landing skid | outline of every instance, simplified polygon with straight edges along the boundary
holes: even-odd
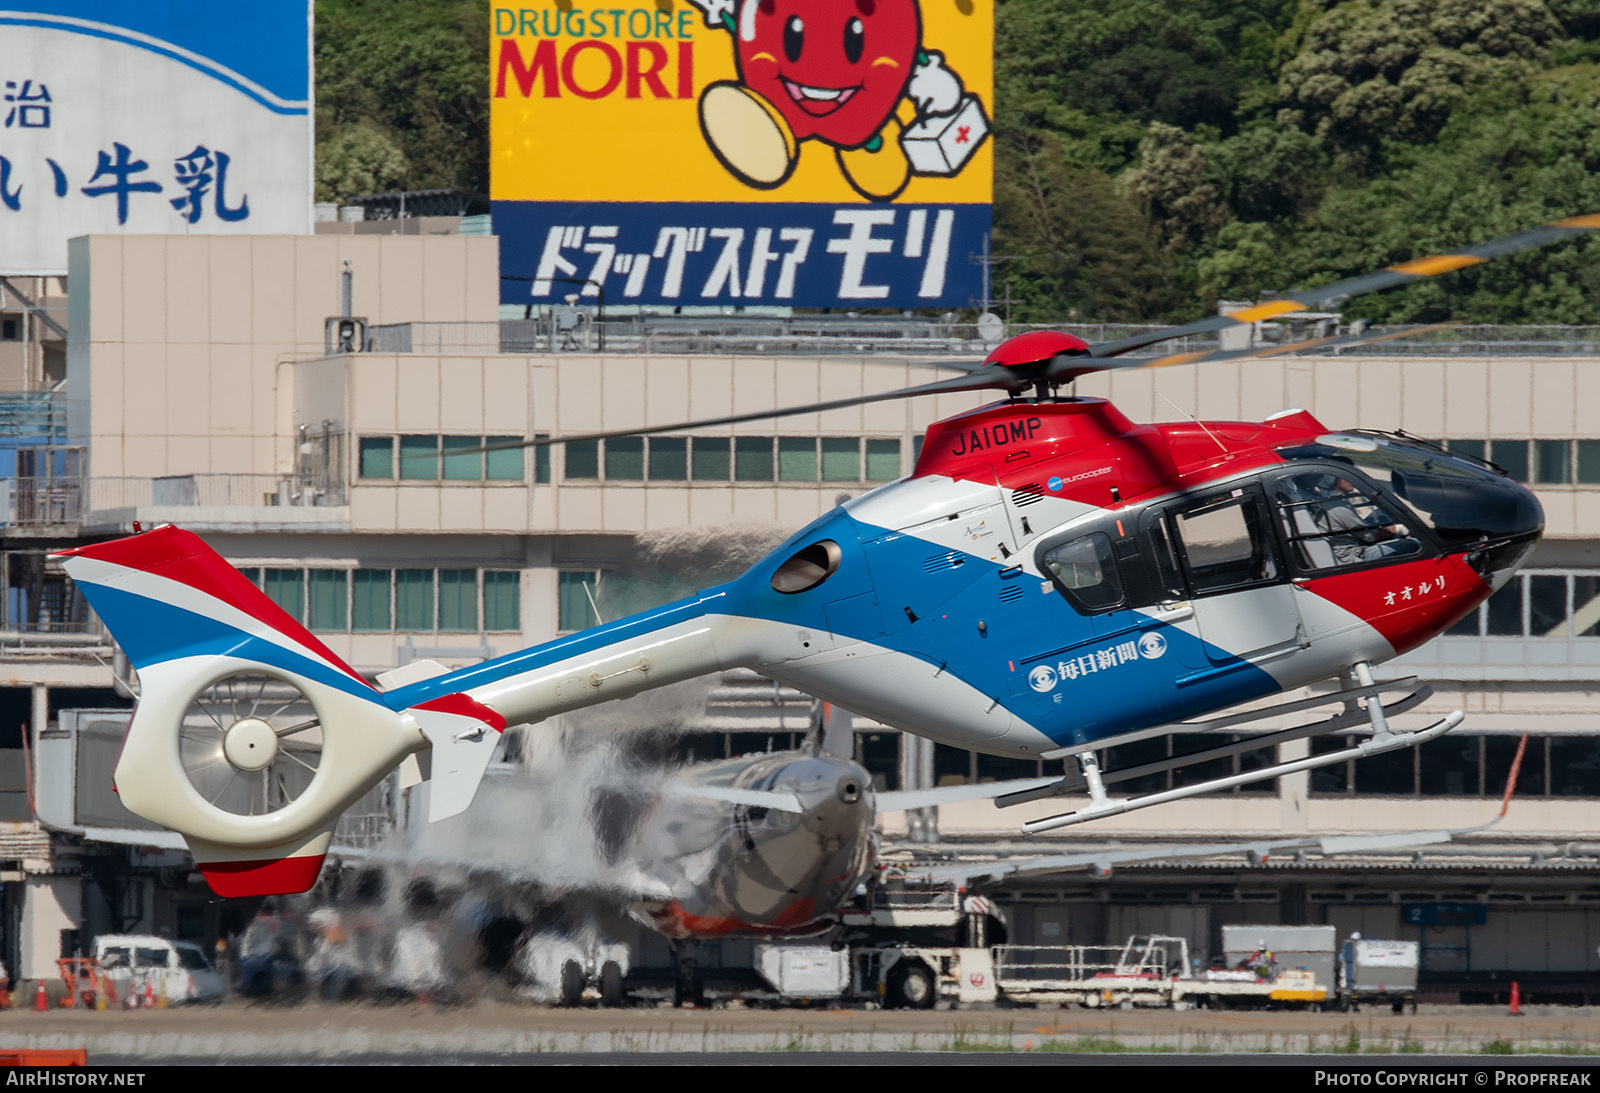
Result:
[[[1456,710],[1424,729],[1412,732],[1393,732],[1386,718],[1412,709],[1432,695],[1432,687],[1424,683],[1396,701],[1384,705],[1379,695],[1416,685],[1416,676],[1375,684],[1368,663],[1353,665],[1346,686],[1335,692],[1200,722],[1184,722],[1164,727],[1165,731],[1204,732],[1219,730],[1322,705],[1342,703],[1346,709],[1327,718],[1285,730],[1113,772],[1101,772],[1094,750],[1075,752],[1080,771],[1049,785],[998,797],[995,805],[1005,807],[1087,791],[1091,802],[1078,810],[1022,824],[1023,833],[1038,833],[1297,772],[1320,768],[1417,745],[1440,736],[1463,723],[1464,713]],[[1331,732],[1365,723],[1372,727],[1372,737],[1350,748],[1133,798],[1114,798],[1107,795],[1105,786],[1151,774]]]

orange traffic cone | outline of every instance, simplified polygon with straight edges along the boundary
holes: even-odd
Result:
[[[156,1005],[156,1000],[152,982],[147,978],[145,985],[145,990],[143,1004],[145,1009],[154,1009]]]
[[[1513,980],[1510,990],[1509,1011],[1508,1016],[1513,1016],[1518,1017],[1523,1016],[1520,1005],[1520,994],[1519,983]]]
[[[34,1005],[35,1012],[48,1012],[48,1003],[44,981],[40,979]]]

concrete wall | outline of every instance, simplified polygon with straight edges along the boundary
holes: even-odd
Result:
[[[206,472],[271,474],[287,471],[292,461],[292,391],[280,365],[323,353],[325,318],[340,315],[342,262],[349,259],[353,274],[353,313],[374,325],[415,320],[448,321],[494,320],[497,313],[497,240],[487,237],[344,236],[93,236],[74,239],[69,246],[69,291],[76,328],[68,346],[69,428],[77,442],[90,445],[91,475],[147,477]]]
[[[56,978],[59,974],[56,961],[62,954],[62,931],[78,929],[82,917],[81,878],[75,875],[30,875],[27,880],[22,915],[20,945],[22,968],[12,971],[12,979]]]

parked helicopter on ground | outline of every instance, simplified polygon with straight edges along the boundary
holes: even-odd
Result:
[[[1258,321],[1441,273],[1600,227],[1600,214],[1561,221],[1450,255],[1423,258],[1215,318],[1094,346],[1060,332],[1014,336],[964,375],[882,394],[629,432],[668,432],[934,393],[995,390],[1008,397],[932,425],[912,475],[827,512],[737,579],[688,598],[455,672],[424,678],[391,673],[382,691],[364,680],[196,537],[171,526],[58,555],[140,674],[141,695],[115,775],[125,806],[184,835],[209,883],[223,896],[305,891],[315,880],[339,813],[409,754],[426,763],[435,818],[467,807],[503,729],[714,671],[743,666],[887,724],[959,747],[1028,758],[1076,756],[1081,770],[1027,796],[1089,792],[1086,807],[1024,827],[1036,831],[1423,742],[1460,724],[1459,710],[1421,732],[1391,732],[1385,715],[1425,698],[1425,687],[1386,707],[1371,667],[1434,637],[1482,602],[1528,558],[1543,528],[1535,496],[1487,464],[1455,457],[1403,435],[1331,430],[1305,411],[1286,411],[1263,421],[1135,425],[1103,399],[1058,396],[1057,389],[1086,373],[1361,344],[1364,334],[1254,350],[1118,360],[1119,355],[1174,337]],[[1374,734],[1359,746],[1134,799],[1110,797],[1095,749],[1169,731],[1171,724],[1335,677],[1335,694],[1200,723],[1201,730],[1334,702],[1346,713],[1250,742],[1253,748],[1369,720]],[[195,748],[251,787],[244,803],[195,788]],[[270,686],[289,685],[311,702],[316,720],[281,725],[262,698]],[[214,739],[184,745],[185,725],[214,725]],[[287,759],[312,772],[308,781],[281,777]],[[286,747],[299,735],[322,737],[320,749]],[[1230,755],[1227,744],[1170,763]]]

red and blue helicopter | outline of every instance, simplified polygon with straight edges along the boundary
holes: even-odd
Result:
[[[877,395],[629,432],[665,433],[934,393],[995,391],[1004,398],[932,425],[910,476],[851,500],[812,522],[735,580],[657,608],[457,671],[398,671],[369,683],[192,534],[170,526],[62,553],[64,564],[138,671],[141,692],[115,776],[125,806],[183,835],[212,887],[223,896],[297,892],[314,884],[339,814],[410,755],[421,761],[435,818],[466,809],[503,729],[712,672],[743,666],[885,724],[959,747],[1018,757],[1076,757],[1078,771],[1000,799],[1001,804],[1086,792],[1086,805],[1024,827],[1038,831],[1424,741],[1460,724],[1459,711],[1418,732],[1391,731],[1386,717],[1423,701],[1425,684],[1385,705],[1383,695],[1416,681],[1375,682],[1372,667],[1432,639],[1484,601],[1526,560],[1543,531],[1535,495],[1491,466],[1402,435],[1330,427],[1297,409],[1257,422],[1133,423],[1105,400],[1061,393],[1086,373],[1349,346],[1391,335],[1334,337],[1279,347],[1135,359],[1123,355],[1169,339],[1309,310],[1600,228],[1592,214],[1272,300],[1235,313],[1097,345],[1047,330],[1015,336],[957,376]],[[1359,724],[1372,726],[1359,746],[1137,798],[1113,797],[1115,784],[1142,774]],[[1127,771],[1101,771],[1096,752],[1158,733],[1223,729],[1328,703],[1342,708],[1324,720]],[[1333,693],[1229,715],[1220,711],[1331,679]],[[315,717],[288,717],[308,701]],[[615,434],[553,437],[553,443]]]

